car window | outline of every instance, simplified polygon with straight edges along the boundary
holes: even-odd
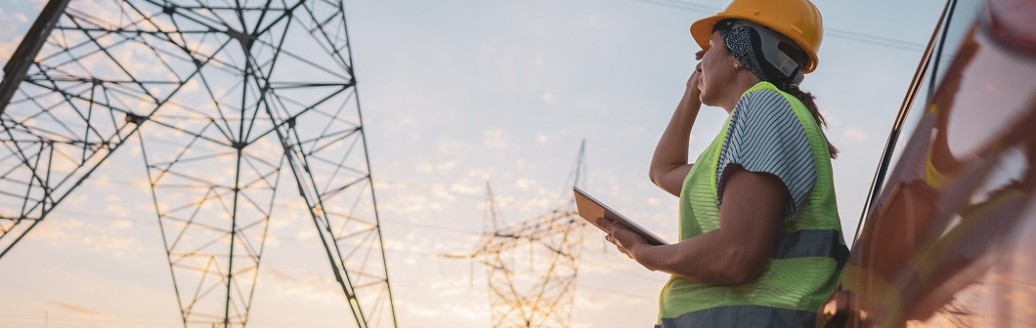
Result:
[[[920,93],[911,105],[901,130],[897,139],[888,169],[892,168],[901,155],[906,142],[906,137],[912,135],[920,119],[923,115],[925,106],[930,102],[934,89],[931,81],[939,81],[952,60],[954,54],[968,30],[978,16],[982,2],[975,0],[966,0],[964,1],[952,1],[951,6],[953,6],[947,13],[937,37],[936,51],[929,60],[926,73],[919,88]],[[890,176],[886,174],[882,186]],[[905,97],[908,90],[904,90]]]

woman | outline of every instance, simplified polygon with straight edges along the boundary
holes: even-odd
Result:
[[[820,127],[824,122],[810,95],[797,88],[803,74],[813,71],[817,64],[817,51],[822,39],[822,25],[819,11],[807,0],[734,0],[725,11],[692,24],[691,34],[703,50],[696,55],[701,61],[688,81],[684,95],[657,146],[650,167],[650,177],[657,186],[680,198],[680,243],[653,247],[637,234],[601,217],[610,234],[605,238],[647,268],[673,274],[660,293],[659,327],[759,327],[812,326],[818,309],[834,290],[847,254],[836,209],[830,162],[837,150],[828,143]],[[688,164],[687,150],[692,125],[702,104],[720,107],[731,113],[721,132],[693,164]]]

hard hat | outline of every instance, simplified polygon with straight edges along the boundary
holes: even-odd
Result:
[[[689,29],[692,36],[702,49],[708,48],[709,40],[715,24],[726,19],[739,19],[756,23],[773,30],[793,40],[809,56],[809,62],[803,70],[807,73],[814,71],[818,62],[818,53],[823,37],[823,27],[821,14],[815,6],[808,0],[733,0],[724,11],[712,16],[695,21]]]

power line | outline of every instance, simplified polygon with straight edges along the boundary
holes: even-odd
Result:
[[[833,37],[850,41],[858,42],[913,52],[919,52],[924,49],[924,45],[919,43],[911,42],[880,36],[861,33],[837,28],[825,27],[824,32]],[[696,3],[676,0],[626,0],[628,1],[637,2],[650,5],[697,12],[712,15],[722,10],[722,8]]]
[[[381,223],[386,223],[398,226],[405,227],[428,229],[458,234],[475,236],[484,234],[481,232],[462,229],[409,222],[399,221],[391,219],[381,218]],[[150,220],[138,219],[125,216],[112,216],[60,208],[57,208],[50,211],[50,213],[71,215],[101,219],[123,220],[138,223],[143,223],[151,225],[158,225],[158,220]],[[12,204],[5,204],[2,206],[16,206]]]
[[[638,2],[646,4],[684,10],[694,11],[706,14],[713,14],[720,11],[722,8],[701,4],[670,0],[627,0],[629,1]]]
[[[402,186],[407,188],[422,189],[429,192],[436,193],[444,193],[459,197],[462,197],[471,199],[482,200],[482,196],[468,193],[464,193],[452,190],[448,188],[442,188],[430,187],[423,185],[399,180],[387,179],[381,176],[371,178],[376,183],[380,183],[385,184]]]
[[[828,35],[846,40],[866,43],[913,52],[919,52],[924,49],[924,45],[919,43],[910,42],[879,36],[832,28],[826,28],[825,31]]]
[[[456,228],[450,228],[426,224],[399,221],[382,218],[381,222],[403,227],[435,230],[469,236],[473,237],[484,236],[486,233]],[[137,223],[141,223],[151,225],[158,225],[158,220],[151,220],[141,219],[125,216],[112,216],[61,208],[57,208],[51,211],[53,214],[60,214],[101,219],[122,220]],[[633,271],[617,269],[609,266],[603,261],[588,257],[584,257],[580,260],[585,264],[596,265],[609,270],[613,272],[627,275],[648,281],[654,281],[659,278]],[[441,254],[430,252],[425,252],[393,247],[386,247],[386,249],[395,252],[400,252],[439,257]],[[306,240],[295,238],[286,238],[288,239],[277,238],[278,241],[300,245],[313,243],[317,240]],[[10,207],[16,205],[10,204],[0,204],[0,206]]]

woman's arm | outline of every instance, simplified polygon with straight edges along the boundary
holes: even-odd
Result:
[[[683,182],[692,165],[688,163],[688,148],[691,129],[701,106],[698,84],[700,79],[700,66],[693,72],[686,85],[686,90],[675,111],[667,127],[663,133],[655,149],[649,169],[649,177],[651,181],[662,189],[674,195],[679,196]]]
[[[727,168],[727,186],[724,191],[724,200],[720,208],[720,228],[673,245],[659,246],[650,245],[639,235],[619,225],[606,220],[605,225],[610,234],[606,239],[616,244],[619,249],[649,269],[666,272],[698,282],[717,285],[731,285],[745,283],[752,280],[764,271],[773,251],[778,226],[790,197],[786,188],[776,176],[766,173],[756,173],[744,170],[735,164]]]

